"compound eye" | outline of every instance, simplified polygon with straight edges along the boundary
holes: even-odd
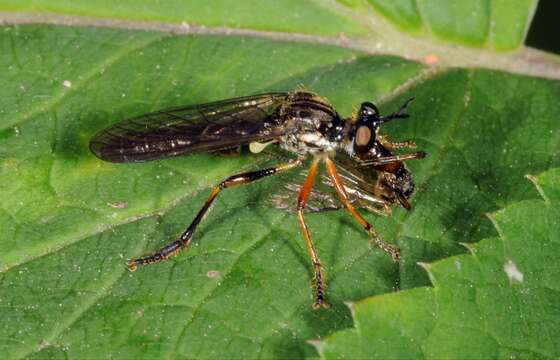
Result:
[[[355,142],[358,147],[363,147],[368,145],[369,144],[372,137],[372,133],[369,127],[365,126],[361,126],[357,129],[356,133]]]

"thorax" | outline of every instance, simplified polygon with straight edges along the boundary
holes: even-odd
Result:
[[[327,100],[309,92],[295,92],[288,99],[285,104],[281,107],[279,117],[288,130],[284,136],[280,138],[280,147],[288,151],[302,155],[320,152],[331,152],[341,148],[343,121]]]

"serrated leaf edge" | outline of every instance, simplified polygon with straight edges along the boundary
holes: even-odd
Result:
[[[437,286],[435,279],[430,270],[438,264],[444,261],[448,261],[452,259],[456,259],[458,260],[467,256],[472,256],[476,257],[476,246],[480,241],[476,243],[459,243],[469,251],[469,254],[462,254],[440,259],[432,262],[417,262],[427,273],[432,284],[432,290]],[[370,301],[384,297],[394,295],[390,293],[384,294],[376,295],[354,302],[345,302],[345,304],[349,303],[352,304],[351,312],[354,325],[352,329],[357,331],[355,315],[355,308]],[[526,178],[533,183],[542,199],[540,199],[549,205],[550,201],[542,188],[538,183],[538,179],[544,174],[554,169],[547,169],[536,176],[532,175],[525,175]],[[505,207],[494,212],[486,213],[486,217],[491,221],[498,233],[498,237],[502,240],[504,239],[501,229],[496,220],[497,215],[512,206],[514,206],[518,203],[514,203],[508,205]],[[327,345],[325,341],[338,332],[335,332],[326,337],[325,340],[313,340],[313,343],[307,342],[315,347],[321,359],[324,359],[324,349]],[[504,266],[508,263],[512,261],[511,259],[506,259]],[[402,292],[410,291],[419,288],[412,288],[414,289],[404,290]],[[504,273],[507,277],[507,272],[504,267]],[[512,286],[512,279],[508,278]]]

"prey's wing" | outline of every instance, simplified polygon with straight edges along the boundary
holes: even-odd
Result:
[[[96,134],[90,143],[90,150],[101,159],[113,162],[133,162],[160,159],[194,152],[219,150],[256,141],[267,141],[281,136],[285,131],[274,115],[288,95],[287,93],[269,93],[237,98],[204,104],[175,108],[159,111],[122,121]]]
[[[375,187],[378,172],[371,167],[357,166],[353,160],[344,154],[338,154],[333,160],[336,166],[350,200],[354,207],[359,208],[364,208],[376,213],[383,213],[385,201],[376,193]],[[339,209],[344,207],[339,198],[330,179],[327,174],[321,172],[310,194],[306,207],[306,212],[320,212]],[[288,212],[295,212],[297,209],[297,198],[308,171],[304,170],[292,176],[289,181],[285,182],[284,186],[272,196],[272,201],[275,207]]]
[[[316,181],[315,185],[310,193],[304,210],[307,212],[320,212],[336,210],[343,207],[336,194],[333,188],[325,183],[329,184],[329,180],[326,174],[320,174],[320,180]],[[290,174],[290,179],[284,182],[283,186],[279,190],[272,194],[271,200],[274,206],[279,209],[294,214],[297,210],[297,199],[303,183],[307,174],[307,170],[303,170],[298,173]]]

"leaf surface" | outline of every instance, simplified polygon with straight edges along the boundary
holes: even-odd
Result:
[[[338,332],[317,345],[323,358],[421,358],[430,359],[455,358],[557,358],[560,348],[555,336],[560,330],[560,311],[557,305],[557,298],[560,287],[558,262],[560,250],[560,169],[556,168],[537,177],[529,176],[541,197],[513,204],[488,216],[496,227],[498,235],[467,246],[471,253],[423,265],[432,280],[433,288],[418,288],[384,296],[373,297],[352,305],[355,328]]]
[[[386,22],[396,26],[400,30],[432,40],[455,43],[471,47],[485,47],[498,50],[510,50],[518,48],[523,42],[532,16],[537,4],[537,0],[369,0],[309,1],[285,0],[281,2],[270,0],[237,1],[233,0],[203,0],[185,1],[173,0],[164,2],[124,0],[116,3],[108,0],[0,0],[0,9],[30,14],[41,12],[64,16],[75,15],[123,20],[154,21],[165,23],[179,23],[186,27],[193,25],[247,29],[332,36],[347,36],[375,41],[390,41],[399,36]]]
[[[485,214],[536,197],[536,190],[522,178],[559,165],[560,126],[558,122],[560,86],[558,81],[475,68],[434,67],[364,49],[363,36],[386,47],[395,45],[376,27],[362,20],[380,16],[363,1],[335,3],[306,2],[298,16],[269,2],[249,3],[252,11],[265,7],[262,17],[249,16],[246,5],[224,7],[212,14],[203,6],[183,13],[182,8],[118,3],[108,15],[102,2],[0,2],[0,8],[25,20],[30,11],[43,11],[43,17],[70,16],[83,25],[81,15],[172,23],[186,21],[199,25],[288,32],[282,39],[258,32],[248,34],[202,33],[174,36],[166,32],[44,25],[4,26],[0,33],[0,98],[0,319],[0,352],[8,358],[108,357],[125,358],[299,358],[317,355],[307,342],[353,326],[352,317],[344,302],[414,288],[397,294],[410,304],[433,301],[423,295],[430,279],[416,263],[432,261],[465,252],[460,243],[499,236]],[[124,266],[126,259],[149,253],[180,234],[196,214],[214,184],[231,174],[264,166],[270,162],[266,155],[230,157],[202,154],[139,164],[109,164],[94,158],[87,147],[94,133],[124,118],[170,106],[186,105],[263,92],[292,90],[300,84],[327,97],[344,117],[363,101],[375,101],[384,113],[396,110],[408,96],[417,96],[410,109],[411,118],[385,125],[382,131],[395,139],[412,139],[431,156],[409,164],[417,185],[411,213],[396,208],[391,219],[364,214],[387,240],[402,247],[403,261],[396,265],[388,256],[368,246],[368,238],[347,213],[340,211],[306,216],[326,273],[331,311],[312,311],[311,263],[295,218],[272,207],[268,199],[282,184],[282,177],[223,192],[195,236],[192,248],[167,262],[129,273]],[[427,311],[417,326],[428,328],[433,321]],[[351,37],[346,44],[323,39],[338,39],[343,33]],[[558,354],[552,346],[536,354]],[[321,38],[289,37],[298,32]],[[499,64],[503,56],[489,52],[490,56]],[[417,354],[413,348],[404,349],[408,357]],[[529,253],[515,262],[530,261]]]
[[[523,41],[532,15],[537,4],[535,0],[510,1],[504,0],[476,0],[472,1],[450,0],[370,0],[371,4],[382,14],[401,29],[408,32],[449,42],[453,42],[476,47],[487,47],[499,50],[508,50],[517,48]]]

